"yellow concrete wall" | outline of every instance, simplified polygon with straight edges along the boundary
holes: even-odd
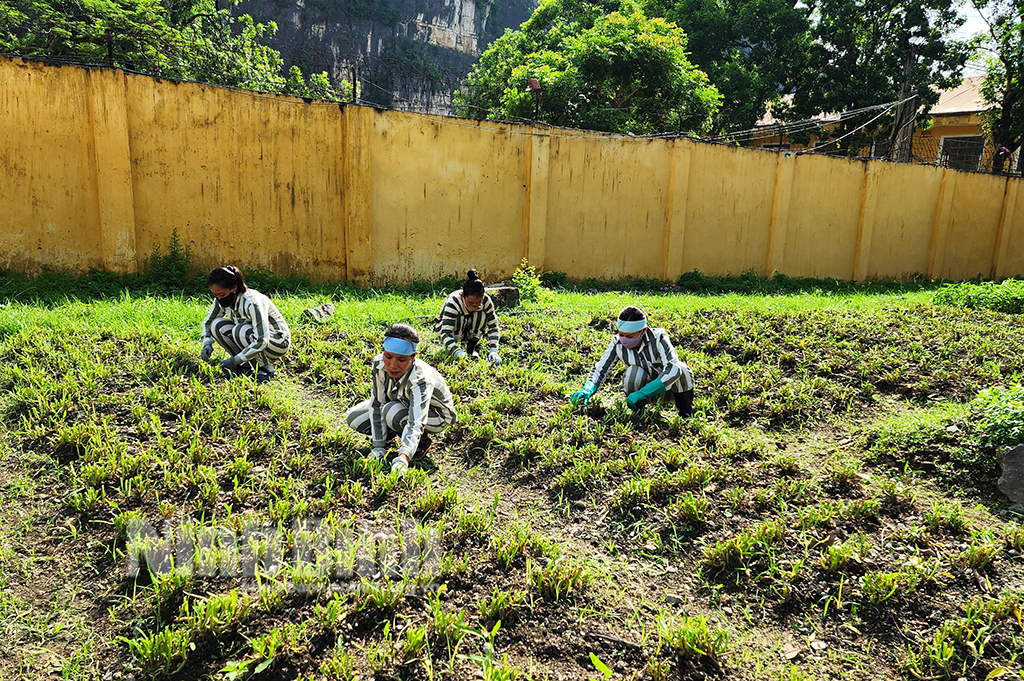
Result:
[[[435,279],[447,275],[463,277],[468,269],[477,268],[484,280],[495,281],[511,277],[522,258],[527,228],[523,197],[528,175],[528,136],[511,134],[508,130],[482,128],[473,124],[451,125],[431,117],[421,117],[389,111],[362,110],[372,115],[372,131],[369,140],[370,213],[372,217],[371,282],[406,282],[416,279]]]
[[[637,140],[630,144],[614,138],[557,138],[551,139],[548,169],[545,269],[566,272],[577,278],[615,279],[635,275],[661,277],[665,223],[665,204],[669,178],[668,147],[662,140]]]
[[[954,208],[950,213],[943,258],[935,273],[937,278],[957,280],[990,276],[991,265],[995,249],[1006,179],[997,176],[946,170],[945,172],[955,175],[955,186],[952,201]]]
[[[112,78],[117,74],[69,67],[60,68],[20,62],[2,61],[0,75],[0,244],[0,267],[36,273],[41,266],[80,271],[103,267],[100,234],[98,193],[93,124],[91,119],[92,84],[97,79]]]
[[[708,275],[740,274],[752,270],[761,272],[765,265],[776,180],[777,153],[717,145],[708,145],[685,141],[690,150],[689,181],[685,196],[676,197],[685,212],[685,237],[681,242],[682,251],[681,266],[668,274],[673,281],[682,273],[698,269]]]
[[[166,245],[174,228],[193,249],[199,263],[207,267],[230,263],[246,267],[264,267],[280,272],[302,272],[323,280],[345,278],[344,227],[338,160],[344,155],[342,116],[337,105],[306,105],[299,100],[256,96],[221,88],[128,76],[127,81],[137,240],[140,255],[145,256],[157,245]]]
[[[390,112],[159,80],[112,70],[52,66],[0,58],[0,266],[35,273],[42,267],[140,272],[155,245],[165,246],[175,228],[204,267],[228,262],[323,280],[346,278],[371,285],[462,274],[474,266],[490,281],[509,277],[523,256],[543,270],[563,271],[576,279],[638,276],[671,280],[693,269],[716,275],[756,272],[862,280],[923,276],[946,278],[1024,275],[1024,181],[928,167],[789,155],[681,140],[639,139]]]
[[[991,274],[993,278],[1010,276],[1024,271],[1024,237],[1024,203],[1024,183],[1018,182],[1008,182],[1005,200],[1005,213],[997,261]]]
[[[854,256],[864,174],[864,162],[820,156],[804,155],[796,158],[788,213],[785,217],[786,231],[781,271],[790,276],[853,278]]]
[[[925,166],[915,168],[916,173],[907,173],[905,166],[876,161],[868,163],[878,175],[877,194],[870,247],[867,250],[866,279],[927,277],[934,218],[944,169]]]

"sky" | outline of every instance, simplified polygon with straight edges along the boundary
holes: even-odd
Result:
[[[985,23],[974,7],[969,3],[965,3],[960,9],[960,14],[966,18],[966,22],[956,34],[957,37],[963,39],[969,38],[980,32],[984,31],[988,28]],[[976,62],[972,62],[967,64],[964,71],[964,76],[969,76],[984,75],[984,70],[983,65]]]

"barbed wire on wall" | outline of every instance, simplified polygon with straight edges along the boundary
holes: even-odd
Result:
[[[533,119],[503,116],[499,119],[488,119],[501,114],[499,110],[471,105],[459,105],[477,112],[480,117],[466,118],[456,117],[453,104],[438,105],[406,97],[374,81],[371,70],[357,71],[357,84],[348,97],[328,100],[294,96],[282,91],[281,82],[249,82],[243,87],[214,82],[224,75],[190,67],[191,72],[211,80],[188,79],[154,69],[146,70],[123,64],[112,66],[106,61],[85,54],[38,55],[7,52],[0,56],[38,62],[94,68],[113,68],[132,74],[231,90],[251,97],[323,106],[358,105],[402,112],[430,120],[438,124],[481,129],[481,123],[508,123],[529,128],[486,127],[496,133],[517,136],[552,138],[599,137],[603,139],[690,139],[696,142],[735,146],[748,146],[757,140],[778,139],[780,143],[760,145],[756,147],[769,152],[798,155],[823,153],[835,156],[840,142],[877,124],[911,98],[864,107],[829,117],[820,116],[787,122],[778,122],[719,135],[698,137],[690,133],[669,132],[641,135],[614,133],[557,126]],[[905,162],[941,166],[969,172],[993,173],[993,151],[981,133],[974,135],[931,137],[921,133],[912,136],[912,152]],[[807,148],[794,149],[780,141],[798,135],[825,134],[827,128],[849,125],[871,114],[876,114],[837,138],[831,138]],[[847,149],[843,153],[851,158],[891,160],[891,145],[880,147],[873,142],[866,154],[850,155]],[[1023,169],[1019,150],[1010,159],[1007,173],[1020,176]],[[452,71],[452,79],[444,86],[454,93],[464,82],[461,78],[456,81]],[[366,88],[383,96],[366,96]],[[916,119],[912,116],[903,125],[914,125]],[[378,63],[385,63],[391,58],[386,56]]]

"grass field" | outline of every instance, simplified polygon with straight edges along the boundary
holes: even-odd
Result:
[[[296,341],[273,383],[227,380],[197,358],[205,300],[132,296],[0,306],[0,517],[0,678],[441,679],[951,679],[1024,678],[1024,520],[996,490],[997,454],[974,397],[987,387],[1016,384],[1024,368],[1024,320],[1015,315],[932,305],[930,292],[738,296],[543,293],[540,300],[502,316],[504,367],[447,360],[428,326],[442,296],[346,293],[332,322],[300,323],[300,310],[327,301],[323,296],[278,296]],[[443,372],[456,398],[459,420],[401,482],[366,459],[370,442],[344,427],[344,410],[369,394],[369,363],[387,323],[406,320],[426,333],[421,356]],[[669,333],[697,379],[696,416],[686,422],[669,410],[632,417],[613,377],[586,409],[572,410],[564,396],[580,387],[611,335],[614,315],[637,302]],[[129,542],[140,522],[181,542],[169,563],[154,559],[161,537]]]

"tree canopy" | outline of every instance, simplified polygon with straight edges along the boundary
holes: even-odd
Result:
[[[777,100],[786,92],[791,92],[798,74],[807,67],[810,47],[810,10],[807,5],[789,0],[645,0],[644,7],[649,15],[663,17],[679,26],[686,33],[689,59],[707,74],[711,82],[722,93],[723,101],[716,127],[720,129],[750,129],[764,114],[769,103]]]
[[[980,38],[987,68],[981,90],[982,97],[991,107],[982,114],[983,125],[995,149],[993,156],[993,171],[1002,172],[1013,153],[1020,149],[1024,138],[1024,3],[1020,0],[973,0],[974,5],[987,24],[987,29]]]
[[[325,73],[309,86],[296,84],[294,71],[289,85],[282,73],[283,59],[266,41],[278,30],[273,22],[257,23],[247,14],[234,16],[214,0],[0,0],[0,51],[19,54],[87,63],[101,63],[162,76],[275,92],[287,91],[299,94],[324,92]]]
[[[508,30],[487,49],[468,78],[468,87],[456,95],[456,105],[461,115],[504,120],[537,118],[549,124],[597,130],[645,134],[671,131],[696,132],[709,130],[722,98],[704,74],[690,63],[685,54],[686,37],[682,30],[661,18],[649,19],[633,1],[543,0],[533,16],[516,31]],[[542,89],[536,99],[528,87],[529,78],[537,79]]]

